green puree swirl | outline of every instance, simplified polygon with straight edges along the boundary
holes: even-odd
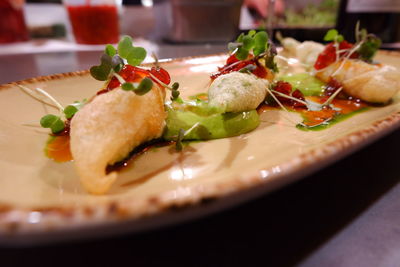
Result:
[[[297,74],[287,75],[279,77],[278,81],[279,80],[281,80],[290,83],[294,89],[297,89],[301,91],[304,95],[305,96],[320,96],[323,94],[325,87],[325,83],[321,81],[315,77],[307,73],[299,73]]]
[[[190,101],[179,104],[178,107],[175,102],[173,107],[172,105],[166,105],[167,113],[167,117],[166,122],[167,126],[163,136],[167,140],[174,140],[181,129],[186,131],[198,122],[200,125],[192,130],[189,134],[184,137],[184,140],[205,140],[223,138],[237,136],[251,131],[258,127],[260,123],[259,116],[255,110],[233,113],[222,113],[216,109],[208,106],[206,101],[197,100],[195,101]]]

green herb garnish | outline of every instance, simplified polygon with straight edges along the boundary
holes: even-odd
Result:
[[[118,44],[118,52],[119,56],[127,60],[128,64],[134,66],[140,65],[146,57],[147,53],[145,49],[141,47],[134,47],[132,44],[132,38],[128,36],[123,36],[119,43]]]
[[[53,134],[55,134],[60,132],[65,129],[65,125],[64,123],[60,117],[52,114],[48,114],[48,115],[43,116],[40,121],[40,125],[44,128],[50,128]]]
[[[139,95],[143,95],[150,91],[153,85],[153,81],[150,78],[146,77],[139,82],[141,83],[134,83],[126,82],[121,85],[122,89],[126,91],[132,91],[136,94]]]
[[[100,81],[104,81],[108,79],[112,68],[112,62],[111,64],[112,58],[106,53],[102,55],[100,60],[101,62],[101,64],[97,66],[94,66],[90,68],[90,72],[93,78]]]
[[[366,62],[371,63],[373,58],[381,45],[381,41],[378,37],[373,34],[368,33],[366,29],[360,29],[360,24],[358,21],[356,25],[355,34],[356,44],[354,44],[355,50],[351,51],[358,53],[360,59]],[[343,35],[339,34],[336,29],[330,29],[326,34],[324,38],[325,41],[332,41],[338,43],[344,41]]]
[[[175,144],[176,151],[182,151],[183,147],[183,146],[182,142],[185,135],[185,133],[184,129],[180,129],[178,135],[176,139],[176,146]]]
[[[340,43],[340,42],[344,41],[344,39],[343,35],[339,34],[337,30],[335,29],[330,29],[326,34],[324,37],[324,41],[332,42],[330,41],[332,41]]]
[[[175,101],[179,98],[180,92],[178,91],[179,87],[179,83],[176,82],[172,84],[171,89],[172,89],[171,92],[171,100],[173,101]]]
[[[274,72],[279,72],[276,64],[274,61],[274,57],[277,53],[276,49],[274,45],[269,38],[268,34],[264,31],[257,32],[254,30],[250,30],[247,34],[242,33],[238,37],[235,42],[231,42],[227,45],[230,52],[235,54],[236,58],[239,60],[246,60],[251,52],[254,56],[255,60],[264,59],[264,63],[265,67],[269,68]]]
[[[108,80],[113,71],[118,73],[122,68],[126,61],[129,65],[135,66],[140,65],[146,57],[147,54],[145,49],[141,47],[136,47],[132,45],[132,38],[128,36],[123,36],[118,44],[118,48],[116,49],[111,45],[106,45],[103,55],[101,56],[101,60],[100,65],[91,67],[90,72],[93,77],[98,80],[103,81]]]
[[[73,117],[84,105],[86,101],[86,100],[81,101],[83,102],[76,101],[72,104],[69,105],[65,107],[63,111],[66,118],[69,119]]]
[[[232,43],[232,42],[228,44],[228,49],[232,52],[235,50],[237,50],[235,54],[239,60],[246,60],[250,52],[253,52],[254,56],[257,56],[265,52],[267,48],[268,38],[268,34],[264,31],[257,32],[257,34],[255,30],[250,30],[247,34],[241,33],[238,37],[236,41]]]
[[[373,58],[380,47],[382,43],[380,39],[376,36],[373,34],[369,34],[366,29],[360,29],[360,25],[359,20],[356,25],[355,36],[357,42],[362,44],[361,45],[360,47],[357,51],[359,55],[360,59],[361,59],[367,62],[371,63]]]

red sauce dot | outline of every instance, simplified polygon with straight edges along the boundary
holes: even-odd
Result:
[[[319,70],[325,68],[336,61],[336,48],[333,42],[326,45],[326,46],[323,52],[321,52],[317,59],[317,60],[314,65],[314,69]],[[340,57],[342,57],[349,53],[352,48],[353,48],[353,44],[350,43],[346,41],[343,41],[339,43],[339,50],[347,50],[340,53]],[[351,54],[350,58],[359,58],[359,53],[355,52]]]
[[[159,80],[165,84],[169,85],[168,84],[172,81],[171,80],[169,73],[164,69],[160,67],[152,67],[150,71],[150,73],[156,77]]]
[[[133,66],[129,65],[125,65],[122,69],[118,74],[127,82],[138,82],[145,77],[149,77],[155,82],[161,86],[157,80],[161,81],[163,83],[168,85],[171,81],[169,73],[164,69],[159,67],[155,68],[154,66],[151,70],[148,70]],[[105,93],[110,91],[122,85],[116,77],[112,77],[109,82],[106,88],[98,92],[97,95]],[[157,79],[153,79],[150,74],[156,77]]]
[[[283,94],[305,101],[305,98],[302,92],[297,89],[292,92],[292,87],[290,83],[282,81],[278,81],[275,86],[274,90],[282,94]],[[306,108],[306,105],[297,101],[275,94],[278,100],[283,104],[290,107],[295,108]]]

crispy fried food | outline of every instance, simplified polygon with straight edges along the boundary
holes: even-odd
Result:
[[[331,78],[333,78],[343,85],[343,90],[348,94],[354,97],[359,98],[365,101],[373,103],[387,103],[400,89],[400,73],[395,67],[384,65],[377,65],[369,64],[360,60],[349,59],[344,62],[341,60],[330,65],[326,68],[316,73],[316,77],[327,83]]]
[[[75,162],[75,166],[81,180],[81,183],[88,192],[95,194],[102,194],[106,193],[117,178],[117,173],[113,172],[106,174],[106,167],[125,158],[135,147],[144,142],[161,136],[164,128],[166,115],[164,107],[165,90],[155,85],[147,94],[140,96],[130,91],[125,91],[117,88],[107,93],[96,96],[92,101],[84,106],[73,118],[71,122],[70,140],[71,151]]]

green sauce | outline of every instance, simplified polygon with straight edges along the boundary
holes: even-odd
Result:
[[[325,83],[324,83],[315,77],[307,73],[297,73],[299,74],[288,75],[279,77],[279,81],[280,80],[290,83],[292,85],[293,89],[297,89],[301,91],[304,95],[305,96],[320,96],[323,94],[325,87]]]
[[[197,100],[195,101],[185,102],[176,106],[167,105],[167,111],[168,115],[166,121],[167,126],[163,136],[164,139],[169,140],[174,140],[178,134],[180,129],[187,130],[189,129],[198,122],[200,125],[193,129],[189,134],[185,136],[184,140],[206,140],[230,137],[240,135],[254,130],[260,123],[258,114],[256,110],[234,113],[223,113],[216,109],[208,106],[206,101]]]

